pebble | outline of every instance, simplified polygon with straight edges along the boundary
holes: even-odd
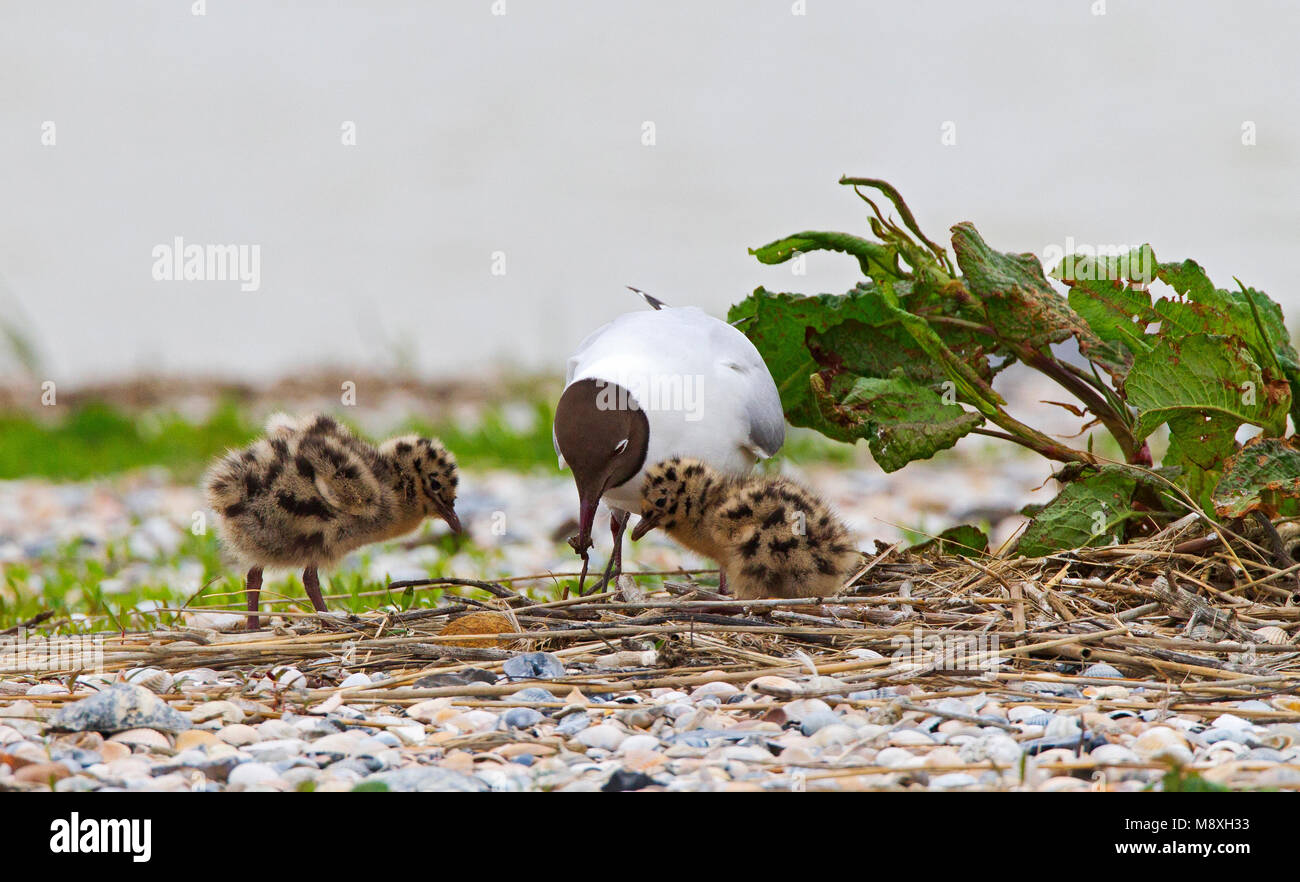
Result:
[[[543,714],[533,708],[517,707],[508,710],[501,716],[501,722],[505,728],[529,728],[538,724],[545,718]]]
[[[589,748],[598,748],[610,751],[615,751],[627,736],[623,731],[611,725],[601,724],[583,729],[574,736],[579,743]]]
[[[269,765],[259,762],[249,762],[237,766],[231,771],[227,779],[227,786],[233,790],[240,790],[255,786],[267,785],[279,779],[279,774]]]
[[[137,728],[116,733],[109,738],[109,742],[117,742],[133,747],[140,747],[152,750],[165,750],[170,749],[172,745],[167,735],[155,729],[147,728]]]
[[[566,672],[564,666],[555,654],[540,652],[522,654],[514,656],[504,662],[502,668],[505,674],[512,679],[556,679],[565,676]]]
[[[291,790],[307,785],[324,792],[376,786],[395,791],[581,791],[790,789],[791,769],[856,765],[876,767],[872,774],[807,782],[809,789],[895,788],[941,790],[995,789],[1082,790],[1100,786],[1136,790],[1160,779],[1160,769],[1113,769],[1052,775],[1045,765],[1084,756],[1100,766],[1193,761],[1205,777],[1238,787],[1294,789],[1300,780],[1300,728],[1251,711],[1300,711],[1294,695],[1215,703],[1216,712],[1170,714],[1151,693],[1107,663],[1070,668],[1095,684],[971,679],[980,694],[924,699],[929,682],[883,687],[808,673],[813,667],[791,658],[784,674],[731,682],[718,672],[703,673],[692,686],[575,697],[570,684],[516,682],[515,707],[471,707],[447,696],[401,705],[347,704],[345,694],[310,700],[299,690],[310,685],[375,688],[392,674],[377,670],[358,671],[341,655],[272,668],[142,668],[76,678],[77,700],[47,701],[69,690],[64,681],[5,672],[0,677],[0,789],[61,790]],[[128,507],[113,499],[121,532],[114,534],[81,513],[99,556],[110,538],[131,537],[126,561],[101,588],[125,598],[140,585],[202,581],[203,564],[132,560],[130,549],[155,555],[183,535],[191,512],[203,506],[195,488],[177,489],[176,518],[160,518],[157,506],[164,485],[152,485]],[[416,681],[417,688],[515,681],[614,678],[607,666],[649,667],[650,648],[630,642],[571,658],[543,652],[519,652],[492,669],[462,668],[429,673]],[[99,484],[72,485],[61,490],[21,481],[0,483],[0,557],[40,546],[49,536],[23,535],[32,512],[62,509],[62,501],[14,506],[15,492],[96,497]],[[566,567],[572,555],[555,556],[547,524],[522,524],[497,543],[509,553],[494,576]],[[571,506],[572,479],[496,475],[497,486],[468,511],[526,510],[512,502],[520,487],[547,487],[543,511]],[[891,492],[878,475],[856,469],[848,480],[864,492],[843,498],[850,510],[868,512]],[[424,573],[430,548],[403,550],[394,543],[381,551],[385,568]],[[191,611],[182,615],[191,628],[242,627],[243,615]],[[447,563],[468,570],[496,567],[461,553]],[[677,555],[666,542],[650,537],[647,554]],[[887,702],[901,696],[918,704],[920,712],[902,711]],[[549,550],[534,560],[523,537],[534,537]],[[148,602],[132,607],[146,623],[159,615]],[[849,649],[852,659],[882,659],[877,650]],[[1093,706],[1057,702],[1048,696],[1086,698]],[[1103,702],[1131,700],[1134,708],[1114,711]],[[1016,734],[987,724],[1010,721]],[[654,560],[670,569],[678,556]]]
[[[140,728],[148,728],[177,733],[192,726],[190,720],[142,687],[124,683],[114,685],[109,689],[61,708],[48,719],[52,728],[76,731],[92,731],[111,733]]]
[[[242,723],[225,726],[217,733],[217,737],[224,743],[237,747],[251,744],[260,740],[260,735],[254,727]]]
[[[1193,756],[1184,737],[1173,729],[1166,726],[1156,726],[1145,731],[1132,742],[1131,749],[1143,760],[1162,760],[1186,764],[1192,762]]]

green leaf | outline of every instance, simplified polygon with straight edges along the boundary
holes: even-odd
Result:
[[[1103,345],[1081,343],[1081,352],[1119,381],[1125,376],[1135,354],[1148,351],[1153,344],[1147,339],[1146,326],[1160,320],[1152,308],[1151,297],[1145,286],[1156,271],[1155,255],[1148,244],[1120,256],[1083,257],[1068,255],[1052,274],[1069,287],[1068,303],[1098,337]],[[1136,279],[1138,286],[1129,283]]]
[[[1078,339],[1081,347],[1103,348],[1105,344],[1070,307],[1066,300],[1046,280],[1040,263],[1034,255],[1001,253],[989,248],[971,223],[962,223],[952,227],[953,247],[967,287],[982,301],[987,322],[1002,339],[1022,342],[1035,350],[1051,343],[1059,343],[1072,336]]]
[[[760,287],[748,298],[729,310],[728,320],[739,327],[755,345],[777,384],[786,418],[793,425],[822,429],[824,424],[818,407],[812,397],[808,377],[819,369],[805,342],[809,334],[819,332],[844,320],[845,297],[827,294],[812,296],[772,293]]]
[[[1244,422],[1260,426],[1271,434],[1283,434],[1278,428],[1279,418],[1284,426],[1286,411],[1290,404],[1290,389],[1284,381],[1267,382],[1248,350],[1232,338],[1206,334],[1196,334],[1180,339],[1161,337],[1152,351],[1136,357],[1124,385],[1128,401],[1138,412],[1133,434],[1140,440],[1147,437],[1159,424],[1168,422],[1172,438],[1176,438],[1185,459],[1207,470],[1220,469],[1222,461],[1236,450],[1235,433]]]
[[[875,278],[883,274],[897,278],[903,275],[899,265],[897,251],[889,246],[846,233],[814,231],[804,231],[748,251],[761,262],[770,265],[783,263],[800,253],[827,250],[849,254],[857,258],[863,275]]]
[[[1122,539],[1122,529],[1125,522],[1136,514],[1130,506],[1137,481],[1122,470],[1102,470],[1093,476],[1072,482],[1037,514],[1017,543],[1016,552],[1027,557],[1039,557],[1061,550],[1116,542]]]
[[[988,552],[989,541],[987,535],[975,525],[958,525],[945,530],[936,537],[912,547],[910,551],[921,552],[937,549],[940,554],[953,554],[965,557],[978,557]]]
[[[888,378],[862,377],[842,374],[833,378],[830,389],[821,373],[810,377],[811,390],[826,421],[844,433],[839,440],[867,439],[874,459],[885,472],[894,472],[913,460],[930,458],[938,451],[952,447],[958,440],[983,422],[983,418],[955,404],[946,404],[934,390],[904,377],[900,372]]]
[[[1266,510],[1277,505],[1281,497],[1300,498],[1300,451],[1289,440],[1278,438],[1257,438],[1248,443],[1226,463],[1224,474],[1212,492],[1216,514],[1223,518],[1238,518],[1256,510]]]
[[[955,353],[926,321],[899,306],[899,298],[892,287],[864,283],[843,296],[825,294],[814,296],[772,293],[760,287],[750,297],[733,307],[728,316],[754,343],[775,379],[787,419],[792,425],[810,427],[840,440],[850,437],[843,425],[826,420],[821,406],[814,400],[809,377],[820,371],[827,381],[840,373],[886,378],[901,369],[906,377],[925,387],[951,380],[958,398],[991,408],[987,402],[1003,403],[990,384],[991,375],[985,349],[956,333],[950,338],[965,349]],[[908,283],[898,283],[910,303],[924,297]],[[829,332],[846,324],[844,331]]]

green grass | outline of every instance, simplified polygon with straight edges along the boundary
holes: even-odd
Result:
[[[161,466],[169,469],[180,480],[196,478],[208,461],[228,448],[247,441],[256,432],[235,404],[227,402],[219,405],[205,422],[195,424],[178,415],[132,415],[105,404],[92,403],[72,409],[62,420],[49,425],[26,414],[0,414],[0,479],[39,477],[60,480],[77,480],[113,474],[149,466]]]
[[[192,422],[177,413],[130,413],[107,404],[91,403],[70,410],[60,421],[46,422],[24,413],[0,414],[0,480],[32,477],[56,480],[80,480],[108,476],[148,467],[165,467],[178,482],[197,480],[208,463],[229,448],[243,446],[258,436],[262,427],[234,401],[224,401],[202,422]],[[412,418],[392,428],[390,434],[410,432],[439,437],[467,469],[553,470],[557,464],[551,434],[554,412],[549,401],[536,400],[523,404],[530,419],[522,426],[513,425],[502,405],[488,407],[474,426],[465,426],[449,421],[437,423]],[[842,465],[854,462],[857,455],[853,446],[831,441],[809,430],[792,429],[779,458],[804,463],[823,461]]]

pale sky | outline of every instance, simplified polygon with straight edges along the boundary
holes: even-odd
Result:
[[[1287,2],[1118,2],[1042,2],[806,3],[806,15],[793,15],[791,0],[692,2],[505,2],[506,15],[493,15],[491,0],[438,4],[209,3],[201,17],[186,3],[37,3],[0,1],[0,65],[7,98],[0,106],[0,309],[34,332],[51,378],[72,384],[144,371],[263,378],[329,364],[388,368],[408,355],[426,376],[450,376],[502,365],[561,372],[564,357],[597,323],[637,305],[624,284],[720,314],[759,284],[781,290],[843,292],[857,279],[856,264],[840,255],[810,256],[807,277],[757,263],[745,249],[809,227],[867,233],[863,205],[835,180],[844,173],[887,178],[901,189],[930,236],[946,243],[949,225],[970,219],[997,249],[1041,253],[1053,243],[1152,243],[1161,260],[1197,258],[1223,287],[1235,276],[1282,301],[1294,331],[1300,328],[1293,256],[1300,227],[1300,61],[1292,45],[1300,14]],[[233,281],[156,282],[153,249],[180,236],[188,243],[258,245],[261,287],[246,293]],[[341,143],[346,122],[355,124],[356,146]],[[42,144],[44,123],[54,123],[55,144]],[[495,253],[504,252],[504,275],[492,275]]]

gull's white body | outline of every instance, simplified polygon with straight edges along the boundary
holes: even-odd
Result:
[[[606,490],[602,498],[613,508],[634,512],[639,509],[640,490],[646,469],[673,456],[699,458],[724,473],[747,474],[758,459],[775,454],[784,442],[784,418],[776,384],[753,344],[738,329],[693,307],[667,308],[623,314],[587,337],[567,363],[566,386],[583,379],[603,380],[629,389],[649,421],[648,454],[640,472],[629,481]]]

